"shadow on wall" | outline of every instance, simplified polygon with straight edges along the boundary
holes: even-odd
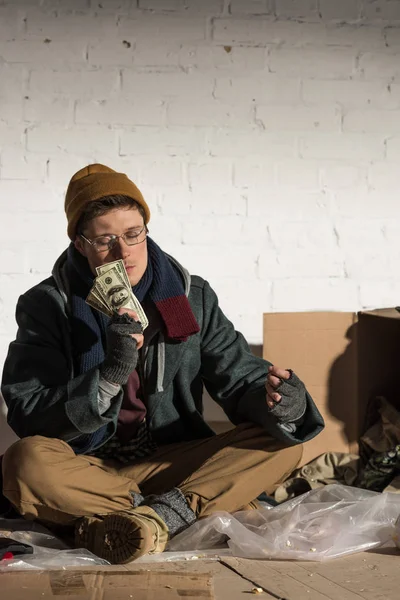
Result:
[[[400,336],[400,317],[394,309],[384,309],[379,311],[360,313],[358,317],[358,321],[347,330],[346,337],[349,342],[345,350],[332,364],[329,380],[329,408],[333,416],[343,423],[345,437],[350,443],[358,440],[360,436],[378,419],[375,398],[383,395],[396,409],[400,411],[400,399],[398,377],[400,358],[399,340]]]
[[[358,375],[357,370],[358,364],[357,360],[358,348],[357,323],[348,328],[345,334],[348,344],[343,352],[332,364],[329,375],[328,384],[328,407],[331,415],[341,423],[343,428],[343,435],[349,445],[358,442],[361,427],[358,400]]]

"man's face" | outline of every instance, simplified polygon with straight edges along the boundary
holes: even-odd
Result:
[[[78,236],[75,241],[75,246],[80,253],[87,258],[90,267],[93,274],[96,275],[96,268],[110,262],[122,259],[124,263],[128,276],[130,282],[132,286],[136,285],[142,277],[147,267],[148,256],[146,239],[141,243],[133,245],[127,245],[123,239],[119,238],[112,249],[100,252],[96,252],[93,246]],[[144,223],[143,218],[140,213],[136,208],[124,207],[111,210],[105,214],[91,220],[85,227],[83,234],[88,239],[92,240],[101,236],[113,234],[118,236],[132,230],[144,227]]]

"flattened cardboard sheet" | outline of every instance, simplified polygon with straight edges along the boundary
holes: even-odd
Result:
[[[168,571],[146,570],[141,571],[117,570],[110,569],[105,571],[87,570],[22,571],[0,572],[0,597],[9,600],[166,600],[191,599],[210,600],[214,599],[212,579],[211,575],[207,573],[187,573]]]

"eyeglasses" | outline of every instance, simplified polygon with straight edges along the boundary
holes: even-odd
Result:
[[[83,234],[79,236],[92,246],[97,253],[108,251],[112,250],[121,237],[128,246],[136,245],[144,242],[148,233],[148,229],[146,225],[141,228],[133,228],[121,235],[108,234],[91,239],[86,238]]]

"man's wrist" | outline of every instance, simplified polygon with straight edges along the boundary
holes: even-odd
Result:
[[[121,388],[121,384],[113,382],[108,380],[102,376],[101,375],[99,382],[99,389],[111,395],[117,395]]]
[[[118,395],[121,389],[120,385],[108,381],[101,376],[99,381],[98,396],[98,405],[100,414],[102,415],[107,412],[110,408],[114,400]]]
[[[111,383],[115,385],[124,385],[127,383],[129,376],[135,367],[130,363],[126,363],[121,361],[117,361],[113,360],[109,362],[106,360],[100,369],[100,373],[102,378]]]

